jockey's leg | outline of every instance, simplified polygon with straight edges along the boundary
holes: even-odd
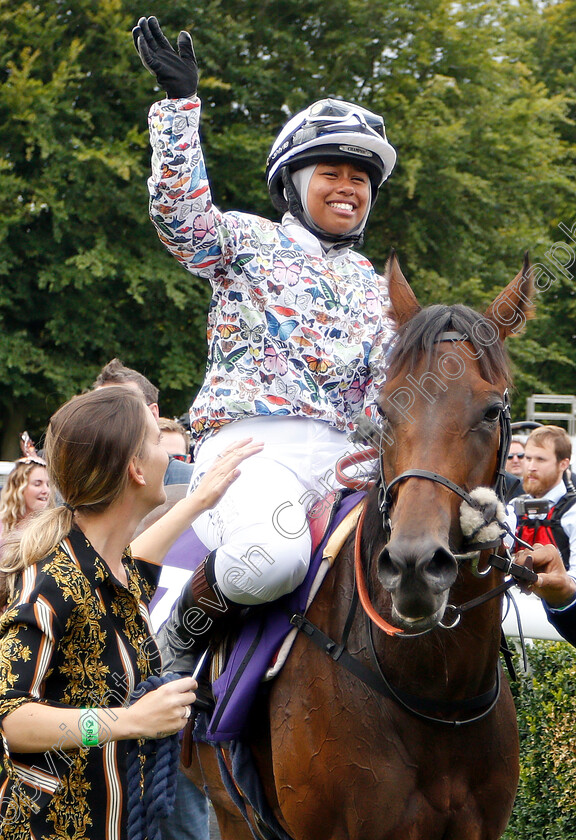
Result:
[[[292,591],[303,581],[309,565],[311,541],[306,516],[307,511],[334,486],[333,466],[346,449],[345,435],[320,422],[291,418],[284,420],[265,421],[255,420],[231,424],[202,445],[196,464],[195,477],[196,482],[218,455],[230,442],[250,435],[266,443],[264,451],[242,463],[240,476],[215,508],[205,513],[193,526],[199,538],[212,551],[194,573],[175,605],[171,615],[157,634],[165,669],[191,673],[194,662],[207,645],[213,631],[240,608],[272,601]]]
[[[200,446],[195,466],[194,483],[197,483],[221,451],[233,441],[248,436],[264,443],[264,450],[241,464],[241,475],[213,509],[204,513],[194,524],[194,530],[204,544],[215,551],[215,577],[221,592],[232,602],[246,606],[266,603],[290,592],[303,580],[309,565],[311,545],[306,513],[337,484],[334,473],[336,461],[350,448],[345,434],[323,422],[300,418],[260,417],[229,424]]]
[[[199,525],[197,534],[211,549],[216,541],[216,532],[222,533],[222,543],[215,549],[214,572],[219,589],[227,599],[236,604],[250,606],[270,602],[294,590],[304,579],[309,565],[311,542],[306,515],[309,498],[306,488],[294,472],[276,461],[266,458],[260,458],[252,463],[244,462],[241,476],[230,489],[225,503],[217,506]]]
[[[305,510],[298,501],[304,492],[300,483],[291,471],[273,462],[262,461],[257,469],[246,469],[247,461],[243,466],[242,475],[229,490],[226,511],[216,511],[216,517],[207,521],[207,531],[198,533],[203,543],[209,546],[214,543],[213,530],[222,531],[226,542],[210,553],[194,572],[173,607],[170,615],[157,634],[164,669],[190,674],[199,655],[208,644],[214,631],[223,627],[231,616],[243,607],[271,601],[292,590],[304,579],[309,563],[310,539]],[[275,512],[285,513],[279,525]],[[265,486],[261,475],[274,482]],[[245,505],[250,500],[250,510],[246,512]],[[243,484],[239,493],[231,493]],[[289,508],[282,507],[288,500]],[[298,511],[297,520],[292,511]]]

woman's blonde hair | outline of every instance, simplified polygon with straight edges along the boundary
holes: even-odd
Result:
[[[0,495],[0,521],[2,525],[2,532],[4,536],[10,531],[14,529],[17,525],[27,514],[26,504],[24,498],[24,492],[28,485],[31,472],[38,467],[46,468],[46,462],[39,458],[30,456],[18,460],[9,475]]]
[[[147,430],[147,410],[143,398],[133,390],[122,386],[110,386],[74,397],[54,414],[50,421],[46,435],[45,452],[50,480],[61,496],[65,504],[35,514],[22,532],[12,532],[3,543],[0,564],[9,596],[13,595],[19,572],[49,555],[72,528],[74,510],[81,509],[83,513],[95,514],[106,509],[123,494],[129,480],[128,467],[132,458],[142,452]]]

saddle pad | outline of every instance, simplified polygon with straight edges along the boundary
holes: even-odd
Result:
[[[214,742],[230,741],[241,736],[247,717],[259,685],[268,671],[269,666],[285,638],[294,629],[289,620],[294,613],[302,613],[306,610],[313,587],[317,590],[319,583],[314,586],[321,564],[325,564],[324,575],[330,563],[323,556],[331,534],[327,533],[312,558],[306,578],[296,590],[272,603],[252,609],[242,627],[222,674],[215,680],[212,687],[216,702],[215,709],[206,732],[206,740]],[[345,491],[340,505],[333,517],[332,528],[333,533],[352,510],[361,502],[365,495],[364,491],[349,493]]]
[[[156,632],[170,615],[173,605],[190,579],[194,571],[209,552],[196,535],[193,528],[188,528],[175,542],[164,558],[157,589],[149,605],[149,609],[153,628]]]

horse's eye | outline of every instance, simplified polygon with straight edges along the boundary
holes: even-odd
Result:
[[[485,412],[484,417],[485,421],[492,423],[496,422],[499,418],[501,410],[501,406],[498,404],[490,406]]]
[[[376,408],[379,415],[382,419],[384,422],[388,422],[388,418],[386,413],[380,404],[376,403]]]

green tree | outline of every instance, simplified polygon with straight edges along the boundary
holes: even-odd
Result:
[[[527,391],[575,394],[576,359],[574,354],[576,307],[576,234],[567,233],[576,225],[576,205],[573,188],[556,191],[555,185],[540,169],[538,173],[545,193],[542,201],[549,227],[549,235],[536,242],[534,256],[548,272],[548,278],[541,277],[546,289],[539,296],[536,320],[531,324],[526,341],[518,348],[526,378]],[[566,183],[572,184],[576,151],[576,3],[572,0],[547,0],[536,4],[538,14],[527,14],[511,21],[523,43],[528,47],[529,63],[534,76],[544,85],[549,100],[561,101],[565,104],[555,133],[560,145],[555,167]]]
[[[179,0],[130,4],[125,0],[46,0],[41,5],[19,0],[0,0],[0,47],[5,60],[0,75],[0,427],[5,453],[26,423],[38,434],[57,403],[91,383],[100,366],[116,354],[160,385],[164,413],[183,412],[201,381],[205,354],[204,325],[209,289],[164,252],[147,218],[145,182],[149,164],[146,121],[148,104],[163,95],[140,65],[131,43],[130,28],[141,14],[157,14],[171,39],[184,27],[193,32],[201,72],[202,134],[215,197],[219,206],[272,215],[263,177],[265,158],[273,138],[287,117],[314,99],[330,94],[358,101],[385,114],[390,138],[400,154],[397,169],[380,194],[363,250],[381,270],[391,246],[396,248],[409,278],[424,302],[460,301],[481,307],[519,268],[526,247],[540,261],[558,237],[557,225],[575,201],[568,166],[570,137],[565,133],[573,102],[565,87],[547,88],[549,73],[536,54],[545,29],[550,57],[563,33],[547,9],[523,0],[454,3],[443,0],[328,0],[321,6],[310,0],[209,0],[200,11]],[[522,417],[524,397],[534,390],[554,390],[572,380],[574,359],[566,316],[571,285],[541,295],[538,319],[511,348],[517,364],[515,414]],[[550,367],[550,334],[557,359]]]
[[[184,410],[203,369],[203,325],[207,294],[203,284],[187,275],[160,247],[147,219],[145,182],[149,159],[144,119],[150,94],[145,73],[140,74],[129,36],[134,17],[119,0],[31,3],[2,2],[0,6],[0,47],[6,59],[0,91],[0,331],[0,414],[6,452],[13,453],[17,432],[29,424],[37,435],[59,403],[90,384],[101,365],[116,355],[148,375],[162,388],[165,408],[178,413]]]
[[[373,238],[382,211],[382,225],[394,225],[391,237],[407,266],[407,275],[427,302],[464,302],[481,309],[520,268],[524,250],[529,250],[533,260],[539,261],[558,235],[553,226],[560,207],[574,201],[574,188],[566,163],[566,150],[560,134],[569,104],[565,93],[549,94],[531,57],[535,45],[518,30],[543,20],[530,3],[475,2],[463,4],[437,4],[435,14],[413,30],[411,40],[398,46],[386,80],[382,82],[381,102],[387,101],[391,134],[400,151],[398,167],[380,209],[378,205],[367,244],[374,254]],[[573,376],[574,352],[567,344],[550,343],[556,329],[549,324],[561,314],[552,307],[552,294],[538,295],[537,320],[529,325],[523,337],[508,344],[514,363],[513,413],[518,420],[524,416],[525,397],[535,391],[554,390],[561,376]],[[552,355],[556,359],[554,372],[543,367]]]

